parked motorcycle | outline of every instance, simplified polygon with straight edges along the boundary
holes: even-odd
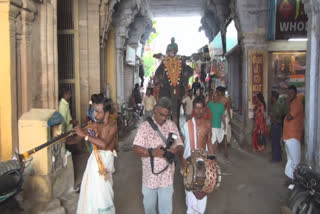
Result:
[[[140,118],[138,113],[137,113],[135,108],[129,108],[124,102],[120,107],[120,111],[118,112],[118,116],[117,120],[118,124],[118,131],[119,129],[118,135],[121,137],[132,130],[132,129],[136,128],[136,126]]]
[[[134,110],[140,118],[143,114],[143,107],[141,103],[139,103],[134,106]]]
[[[25,164],[24,162],[20,163],[19,161],[15,160],[11,160],[4,162],[0,162],[0,203],[1,203],[14,196],[20,191],[22,186],[23,180],[23,172],[25,168]]]
[[[316,172],[309,166],[305,164],[299,164],[296,169],[294,173],[294,183],[288,186],[293,191],[289,200],[289,206],[293,214],[320,214],[320,174]]]

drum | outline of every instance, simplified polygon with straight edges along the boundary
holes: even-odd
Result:
[[[208,152],[201,150],[194,150],[192,153],[190,158],[187,159],[188,163],[186,168],[183,173],[184,183],[186,190],[191,191],[201,191],[207,194],[211,193],[215,189],[219,187],[221,182],[221,171],[218,165],[215,160],[208,159]]]

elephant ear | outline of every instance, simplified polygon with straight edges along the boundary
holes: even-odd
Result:
[[[181,78],[182,81],[181,82],[185,84],[187,84],[189,79],[193,74],[193,69],[185,63],[183,63],[183,72]]]
[[[156,84],[163,83],[165,76],[164,74],[165,70],[164,63],[163,60],[156,70],[155,74],[154,75],[155,82]]]

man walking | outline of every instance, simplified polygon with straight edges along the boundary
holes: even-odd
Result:
[[[222,142],[224,138],[224,132],[225,126],[226,128],[225,117],[225,110],[224,105],[220,102],[217,91],[213,93],[213,101],[208,102],[208,106],[211,112],[212,118],[211,122],[212,132],[212,142],[214,149],[215,154],[216,150],[218,146],[219,145],[217,144]],[[227,157],[227,145],[225,142],[225,154]],[[222,124],[223,126],[224,128],[222,128]]]
[[[196,76],[195,81],[192,85],[193,95],[196,96],[197,95],[199,91],[197,90],[200,90],[201,86],[200,81],[199,83],[199,78],[197,77]]]
[[[206,107],[204,99],[200,97],[196,97],[193,102],[194,117],[186,123],[184,125],[182,131],[185,139],[184,156],[183,154],[184,159],[190,158],[192,150],[204,150],[208,151],[209,150],[212,155],[213,153],[213,147],[211,141],[211,125],[210,120],[204,119],[203,116]],[[207,196],[205,196],[201,199],[197,199],[193,192],[185,190],[186,196],[187,214],[201,214],[205,213],[207,201]]]
[[[144,210],[146,214],[155,214],[157,201],[158,201],[158,210],[159,214],[172,214],[173,185],[175,168],[174,164],[170,164],[164,156],[165,152],[164,151],[166,147],[165,139],[168,139],[169,133],[175,134],[176,138],[172,146],[168,151],[178,156],[183,161],[183,144],[180,138],[178,129],[175,123],[169,119],[171,108],[171,102],[169,98],[165,97],[161,97],[158,101],[154,109],[154,116],[151,121],[149,119],[141,124],[133,143],[133,150],[142,160],[142,189]],[[154,130],[156,124],[158,130],[159,131]]]
[[[289,86],[288,93],[289,109],[285,118],[284,123],[283,138],[285,145],[287,157],[287,163],[285,169],[285,174],[290,178],[288,179],[293,179],[293,173],[296,166],[300,163],[301,155],[301,145],[300,145],[302,138],[303,134],[304,116],[303,105],[297,97],[297,90],[295,86]]]
[[[225,96],[225,88],[221,86],[217,87],[217,89],[220,101],[224,105],[225,111],[225,119],[226,127],[223,129],[225,130],[224,135],[224,140],[226,144],[229,144],[231,139],[231,103],[230,99]]]
[[[190,120],[192,116],[191,117],[192,113],[193,106],[192,101],[193,103],[192,89],[189,89],[188,92],[187,96],[183,98],[182,103],[184,105],[184,109],[185,113],[186,121]]]
[[[148,87],[146,95],[143,100],[144,112],[144,119],[145,121],[147,117],[152,117],[153,115],[153,109],[156,104],[156,100],[154,96],[152,95],[151,94],[151,89],[149,88]]]

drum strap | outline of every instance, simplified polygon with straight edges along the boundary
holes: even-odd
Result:
[[[191,150],[192,152],[195,148],[194,135],[194,131],[193,120],[191,119],[189,120],[188,121],[188,125],[189,135]]]
[[[152,118],[151,117],[147,117],[147,120],[150,125],[153,129],[153,130],[157,131],[157,132],[164,143],[166,146],[166,139],[161,132],[158,127],[154,122]],[[150,156],[150,161],[152,173],[155,175],[161,174],[163,172],[169,167],[169,164],[167,164],[167,166],[162,170],[158,172],[154,172],[154,157],[152,156]]]

